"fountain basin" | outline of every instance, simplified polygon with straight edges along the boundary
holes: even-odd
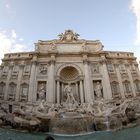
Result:
[[[71,112],[67,112],[63,114],[60,115],[63,117],[51,119],[50,128],[50,130],[48,130],[52,133],[59,134],[77,134],[90,132],[92,131],[93,133],[93,127],[94,121],[93,117],[89,116],[83,116],[80,114],[76,114]]]

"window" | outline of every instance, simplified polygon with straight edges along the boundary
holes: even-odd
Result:
[[[30,70],[30,65],[26,65],[24,68],[25,73],[26,72],[29,72]]]
[[[119,67],[120,71],[125,71],[125,65],[124,64],[120,64]]]
[[[0,92],[1,96],[3,93],[4,95],[5,85],[4,83],[0,83]]]
[[[21,95],[23,96],[27,96],[28,92],[28,86],[27,85],[23,85],[22,88]]]
[[[116,84],[112,84],[112,92],[114,93],[118,93],[118,88]]]
[[[8,66],[4,66],[3,71],[4,72],[8,72]]]
[[[107,67],[109,72],[113,72],[114,70],[114,68],[112,64],[108,64]]]
[[[117,82],[112,82],[111,85],[112,92],[113,96],[119,95],[119,86]]]
[[[9,93],[10,95],[14,95],[16,91],[16,85],[13,83],[11,83],[9,87]]]
[[[14,72],[18,72],[18,66],[14,66],[13,70]]]
[[[136,69],[135,65],[131,64],[133,65],[130,65],[130,69],[131,71],[135,71]]]
[[[125,82],[124,85],[124,89],[126,93],[130,93],[131,91],[130,83],[129,82]]]
[[[139,92],[140,90],[140,82],[139,81],[135,81],[135,86],[136,92]]]

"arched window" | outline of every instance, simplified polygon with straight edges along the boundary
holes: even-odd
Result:
[[[4,66],[3,71],[4,72],[8,72],[8,66]]]
[[[16,64],[13,68],[13,72],[18,72],[19,68]]]
[[[21,85],[20,99],[22,101],[27,101],[28,93],[28,88],[29,88],[28,84],[25,83]]]
[[[14,83],[10,83],[9,86],[9,93],[8,91],[9,95],[14,95],[16,92],[16,84]]]
[[[30,72],[30,65],[26,65],[24,68],[24,72]]]
[[[5,84],[6,83],[2,82],[0,84],[0,98],[3,99],[4,97],[5,88]]]
[[[12,83],[9,84],[8,98],[10,100],[14,100],[15,99],[16,89],[16,84],[12,82]]]
[[[0,93],[1,95],[4,94],[5,88],[5,83],[1,82],[0,85]]]
[[[114,69],[113,64],[107,64],[107,68],[109,72],[114,72]]]
[[[27,96],[28,94],[28,84],[25,83],[21,85],[21,96]]]
[[[130,94],[131,94],[131,86],[129,81],[124,81],[123,83],[124,87],[124,92],[127,94],[125,95]]]
[[[120,72],[125,72],[126,70],[125,65],[124,64],[120,64],[119,66]]]

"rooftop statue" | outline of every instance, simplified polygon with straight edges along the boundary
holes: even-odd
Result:
[[[58,35],[59,36],[59,40],[64,41],[77,41],[78,39],[79,34],[75,33],[71,30],[65,30],[65,32]]]

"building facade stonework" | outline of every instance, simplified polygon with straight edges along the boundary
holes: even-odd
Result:
[[[58,39],[46,41],[44,40],[39,40],[35,45],[35,51],[31,52],[11,53],[5,54],[0,67],[0,103],[5,106],[10,112],[25,105],[31,106],[38,105],[40,101],[44,101],[48,104],[63,104],[67,103],[72,102],[79,104],[84,103],[89,103],[94,101],[103,99],[108,100],[112,100],[126,98],[135,97],[140,95],[140,74],[136,60],[136,58],[132,52],[124,52],[108,51],[104,51],[102,43],[98,40],[89,40],[79,39],[79,34],[75,33],[71,30],[66,30],[65,32],[60,34]]]

